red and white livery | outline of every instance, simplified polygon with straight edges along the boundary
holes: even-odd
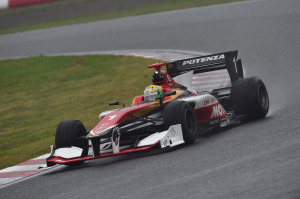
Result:
[[[252,119],[259,119],[265,117],[269,108],[269,100],[266,88],[262,80],[256,77],[244,78],[241,60],[237,60],[237,51],[232,51],[210,55],[181,60],[169,63],[160,63],[147,66],[155,69],[153,76],[153,88],[157,89],[157,96],[150,100],[141,95],[134,98],[131,105],[127,106],[117,101],[109,102],[109,106],[123,105],[123,107],[101,113],[99,117],[100,121],[88,132],[79,120],[71,120],[63,121],[58,125],[55,137],[55,147],[52,146],[51,155],[47,159],[47,166],[52,166],[56,164],[74,165],[83,163],[84,161],[129,153],[148,150],[154,147],[174,147],[181,144],[193,144],[203,128],[222,128],[246,117]],[[193,81],[197,75],[197,83]],[[167,71],[160,69],[165,66]]]

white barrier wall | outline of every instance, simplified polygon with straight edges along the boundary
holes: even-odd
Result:
[[[0,0],[0,9],[7,9],[8,7],[8,1],[10,0]]]

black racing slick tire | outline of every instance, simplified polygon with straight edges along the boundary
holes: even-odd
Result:
[[[267,115],[269,108],[269,99],[267,91],[265,86],[262,80],[257,77],[251,77],[249,78],[241,79],[237,80],[232,83],[231,92],[231,103],[234,110],[236,114],[241,115],[241,114],[249,116],[252,119],[259,119],[263,118]]]
[[[172,125],[181,124],[183,136],[184,140],[186,144],[193,144],[197,138],[197,124],[195,115],[193,111],[193,109],[187,102],[183,101],[170,101],[166,106],[163,113],[165,127],[168,128]]]
[[[67,120],[60,122],[60,123],[57,128],[55,138],[55,143],[56,149],[61,148],[75,146],[80,148],[85,149],[88,147],[88,140],[84,139],[87,134],[86,128],[84,126],[81,121],[77,120]],[[83,163],[83,161],[81,162],[75,162],[67,165],[75,165]]]

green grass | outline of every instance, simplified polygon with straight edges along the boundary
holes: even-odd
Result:
[[[10,166],[46,153],[50,151],[49,145],[54,144],[54,136],[58,123],[63,120],[74,119],[80,119],[89,131],[99,122],[98,115],[103,111],[111,109],[108,105],[108,101],[118,100],[129,105],[134,96],[142,94],[145,87],[151,83],[153,70],[147,69],[146,66],[157,62],[157,60],[124,56],[76,56],[44,57],[44,56],[22,59],[0,61],[0,130],[0,169]]]
[[[133,8],[124,9],[120,9],[116,7],[116,9],[104,12],[93,13],[80,16],[76,17],[66,17],[65,19],[55,20],[48,20],[41,22],[37,23],[35,22],[31,23],[27,23],[16,27],[5,28],[0,30],[0,34],[6,34],[19,32],[40,29],[69,25],[96,21],[103,20],[112,19],[131,16],[168,11],[188,8],[205,6],[219,4],[234,2],[239,1],[245,1],[243,0],[177,0],[177,1],[157,3],[155,4],[145,6],[141,6]],[[15,13],[22,13],[39,11],[43,11],[43,9],[54,9],[58,7],[67,6],[71,3],[82,3],[88,0],[74,0],[72,1],[59,1],[54,3],[38,5],[34,6],[15,9],[0,11],[0,17]]]

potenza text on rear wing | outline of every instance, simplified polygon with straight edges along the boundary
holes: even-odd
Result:
[[[203,73],[213,71],[225,69],[228,71],[231,81],[234,81],[240,78],[243,78],[243,72],[241,59],[237,60],[237,57],[238,51],[228,51],[230,52],[225,52],[221,53],[208,55],[204,56],[191,58],[187,59],[179,60],[172,62],[166,64],[167,71],[168,73],[171,77],[175,77],[184,73],[191,71],[193,71],[193,74]]]

